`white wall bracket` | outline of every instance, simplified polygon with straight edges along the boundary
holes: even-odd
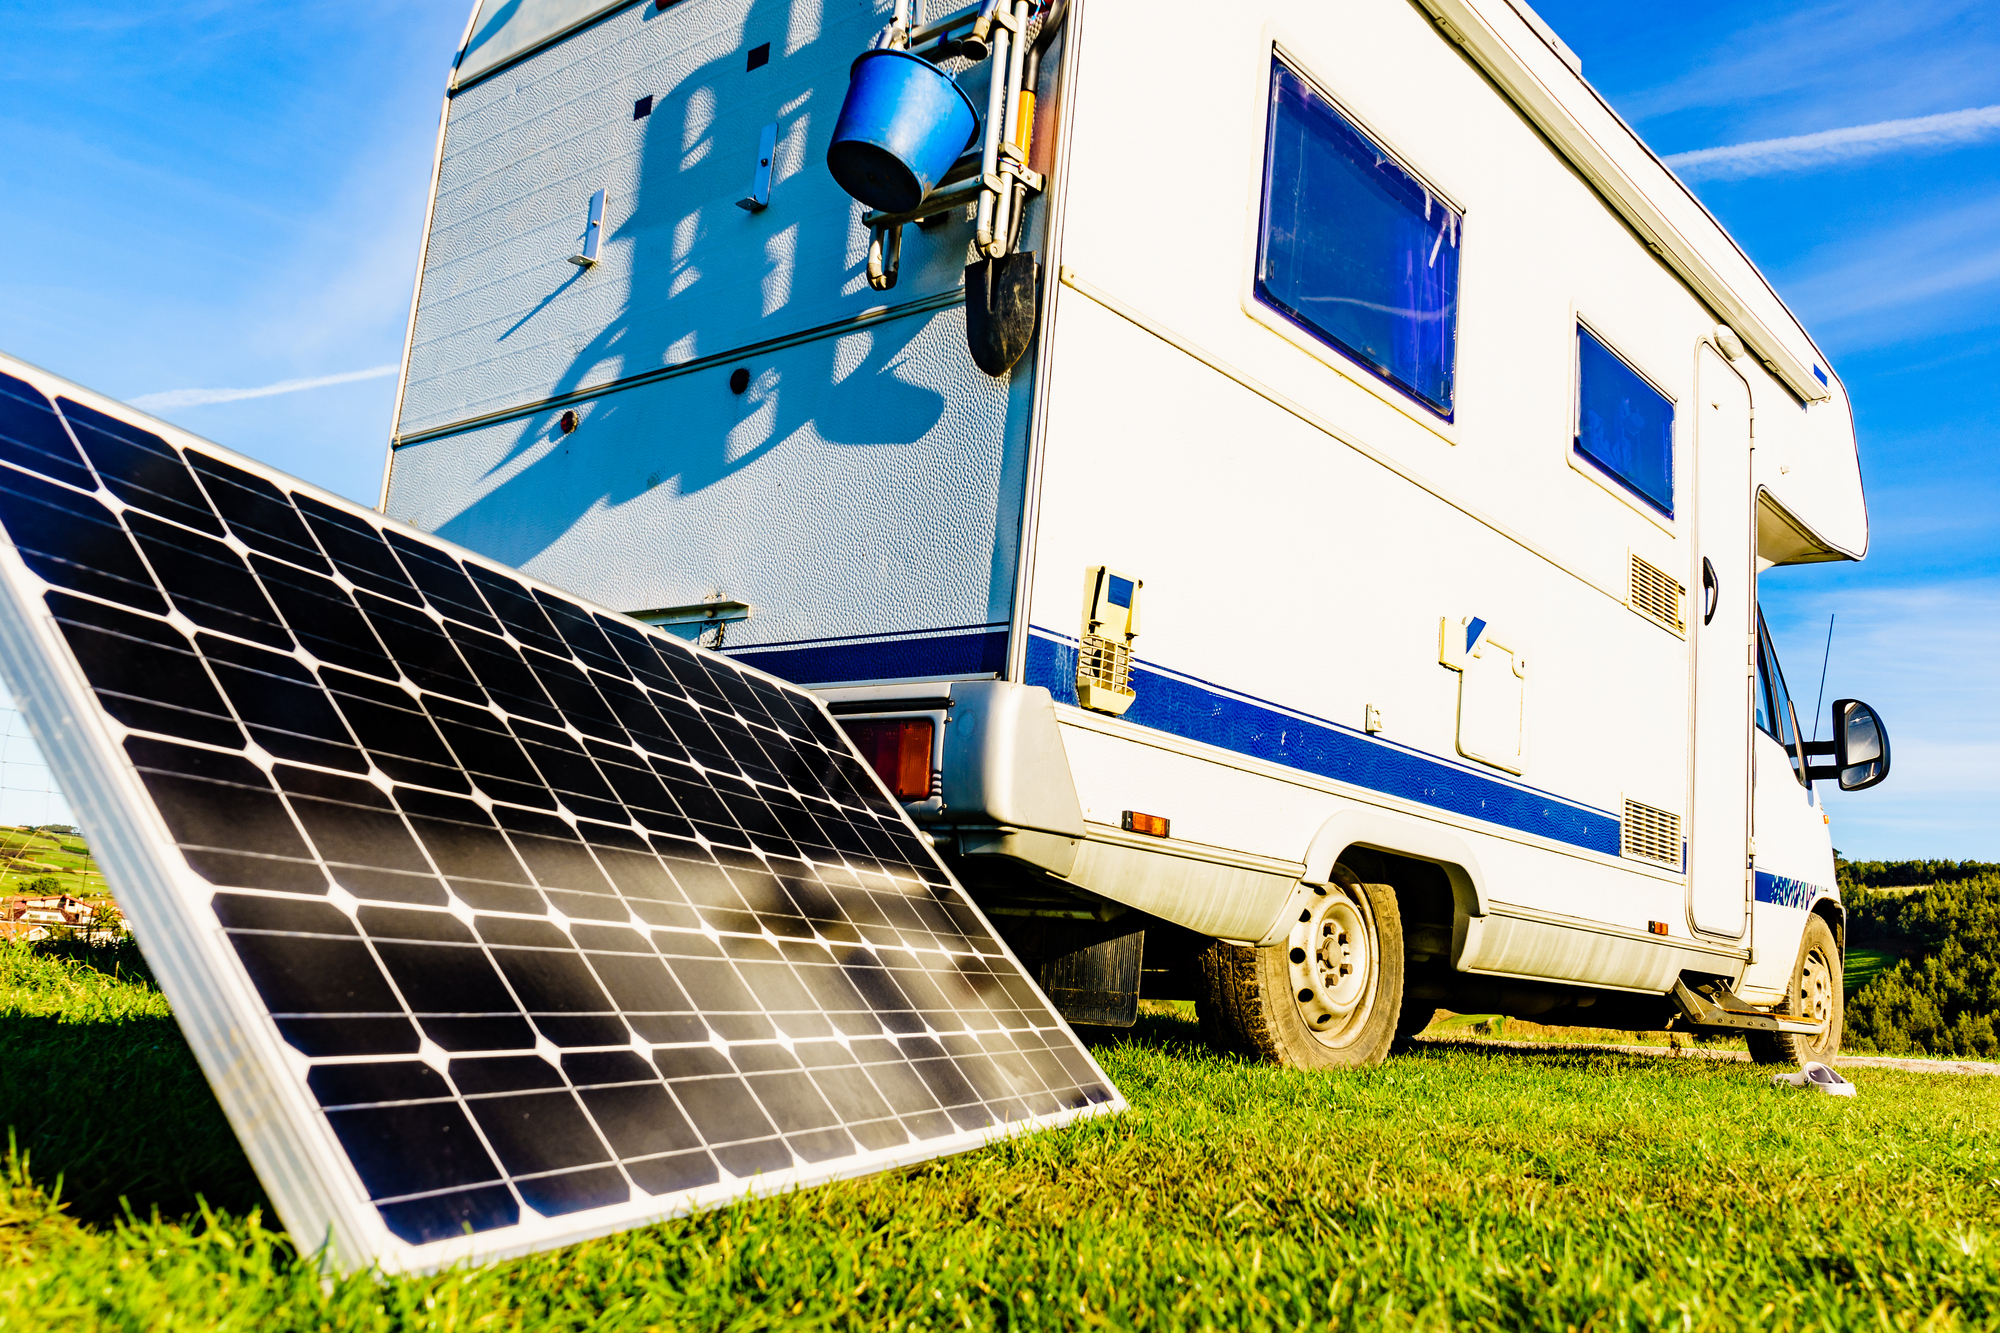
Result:
[[[586,225],[579,252],[568,257],[570,262],[585,270],[595,266],[599,261],[599,252],[607,194],[606,190],[600,189],[593,194],[589,202]]]

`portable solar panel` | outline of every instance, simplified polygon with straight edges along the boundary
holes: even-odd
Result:
[[[0,358],[0,664],[72,801],[189,1041],[288,1229],[307,1247],[329,1238],[340,1263],[418,1269],[548,1247],[705,1206],[960,1151],[1004,1134],[1123,1107],[1118,1094],[812,694],[606,611],[9,359]]]

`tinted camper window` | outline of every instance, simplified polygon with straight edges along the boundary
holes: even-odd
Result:
[[[1578,326],[1578,406],[1574,449],[1669,519],[1674,515],[1673,470],[1673,404],[1582,325]]]
[[[1453,412],[1460,217],[1281,62],[1274,62],[1257,286],[1258,297],[1313,334],[1354,358],[1449,420]]]

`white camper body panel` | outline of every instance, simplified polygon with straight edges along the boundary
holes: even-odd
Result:
[[[481,5],[458,87],[449,101],[385,496],[388,513],[630,612],[736,599],[754,610],[726,633],[730,647],[782,645],[813,659],[877,645],[892,674],[994,673],[992,632],[1010,616],[1033,361],[1004,383],[981,374],[964,356],[961,229],[909,231],[896,290],[873,292],[861,270],[867,238],[859,206],[828,177],[823,161],[853,59],[883,22],[888,6],[697,0],[673,6],[546,3],[527,31],[561,32],[572,17],[598,15],[549,46],[505,47],[516,59],[495,69],[477,56],[524,25],[509,5]],[[744,210],[766,124],[778,126],[768,208]],[[591,195],[605,191],[598,263],[575,265]],[[759,663],[809,681],[814,669],[785,657]],[[894,653],[914,632],[943,646]]]
[[[1825,817],[1772,742],[1747,736],[1725,658],[1753,663],[1754,573],[1770,564],[1861,557],[1868,535],[1846,394],[1809,338],[1724,232],[1508,0],[1267,0],[1257,5],[1075,0],[1042,76],[1033,164],[1050,175],[1022,236],[1044,261],[1039,339],[1008,377],[989,379],[966,356],[961,284],[971,221],[905,231],[900,285],[884,294],[866,285],[863,213],[828,177],[823,160],[851,61],[888,16],[890,3],[545,4],[547,45],[498,29],[512,63],[470,62],[449,104],[387,488],[390,513],[634,613],[732,598],[756,608],[725,646],[860,707],[910,693],[854,687],[994,677],[1049,689],[1083,821],[1052,880],[1211,935],[1255,944],[1281,937],[1299,888],[1357,845],[1447,866],[1455,900],[1451,960],[1462,971],[1660,994],[1684,971],[1729,977],[1764,1004],[1781,999],[1809,909],[1838,910]],[[1260,301],[1255,283],[1273,59],[1280,59],[1462,215],[1454,412],[1443,418]],[[1579,324],[1675,403],[1675,515],[1652,509],[1575,452]],[[1116,717],[1078,707],[1079,574],[1099,565],[1145,581],[1131,711]],[[1681,588],[1685,624],[1666,626],[1634,605],[1637,561]],[[762,126],[778,125],[770,207],[740,209]],[[1747,399],[1729,444],[1699,421],[1714,378]],[[607,191],[599,263],[572,265],[588,198]],[[1718,619],[1699,616],[1707,550],[1729,552]],[[1474,657],[1451,662],[1450,637],[1476,619],[1486,638]],[[1132,811],[1170,817],[1171,838],[1126,831]],[[1635,804],[1654,837],[1652,856],[1632,855]],[[1744,482],[1700,492],[1696,478],[1718,465]],[[1520,725],[1477,711],[1496,687]],[[981,107],[984,69],[964,78]]]
[[[1402,5],[1147,6],[1093,0],[1080,22],[1058,260],[1063,274],[1041,351],[1051,371],[1034,540],[1026,678],[1062,694],[1060,646],[1075,643],[1077,571],[1102,563],[1145,579],[1145,631],[1134,648],[1145,669],[1180,680],[1177,730],[1198,735],[1218,713],[1245,712],[1226,746],[1281,756],[1288,714],[1311,751],[1317,735],[1375,755],[1350,782],[1322,781],[1318,799],[1245,799],[1229,760],[1146,733],[1146,683],[1126,722],[1063,712],[1087,821],[1112,828],[1128,808],[1171,816],[1176,837],[1244,853],[1300,858],[1318,826],[1360,804],[1452,826],[1478,859],[1481,907],[1549,934],[1572,931],[1571,956],[1596,960],[1563,979],[1653,989],[1701,954],[1790,961],[1804,914],[1760,915],[1746,932],[1747,736],[1717,738],[1733,754],[1739,818],[1715,834],[1691,822],[1691,642],[1629,608],[1628,562],[1636,554],[1693,590],[1702,586],[1693,510],[1697,353],[1713,358],[1717,319],[1418,10]],[[1273,51],[1464,212],[1456,413],[1447,422],[1260,302],[1253,286]],[[1675,401],[1680,513],[1660,517],[1575,454],[1575,328],[1581,320]],[[1439,666],[1438,624],[1473,616],[1530,663],[1524,764],[1518,776],[1462,754],[1459,673]],[[1685,871],[1622,857],[1616,831],[1627,799],[1679,816],[1687,839],[1726,839],[1738,909],[1698,931]],[[1788,453],[1854,457],[1844,407],[1804,405],[1748,357],[1733,364]],[[1156,133],[1157,107],[1127,91],[1147,80],[1203,89],[1203,111]],[[1208,206],[1142,211],[1145,186],[1201,162]],[[1507,951],[1466,955],[1459,965],[1557,974],[1542,950]],[[1748,659],[1748,615],[1710,629],[1740,664]],[[1392,772],[1399,751],[1419,756],[1424,777]],[[1245,938],[1270,934],[1286,902],[1259,929],[1236,923]],[[1830,885],[1830,851],[1820,848],[1815,882]],[[1371,706],[1385,724],[1377,739],[1362,735]],[[1591,949],[1607,929],[1629,945]],[[1740,600],[1749,565],[1730,572]],[[1129,902],[1157,911],[1143,887]]]

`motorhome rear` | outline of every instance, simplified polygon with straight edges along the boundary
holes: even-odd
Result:
[[[1793,709],[1757,607],[1757,575],[1770,566],[1862,558],[1869,537],[1848,400],[1828,360],[1722,228],[1583,81],[1577,59],[1526,6],[1505,0],[1269,0],[1230,6],[1076,0],[909,13],[884,0],[483,1],[452,73],[385,493],[387,512],[821,691],[1073,1019],[1130,1023],[1138,995],[1195,999],[1218,1044],[1304,1066],[1372,1062],[1444,1007],[1598,1026],[1740,1029],[1764,1059],[1818,1058],[1838,1047],[1843,916],[1816,778],[1866,787],[1887,774],[1887,738],[1867,705],[1838,700],[1823,742]],[[958,163],[915,208],[871,212],[827,167],[845,96],[869,59],[916,82],[951,75],[980,124]]]

